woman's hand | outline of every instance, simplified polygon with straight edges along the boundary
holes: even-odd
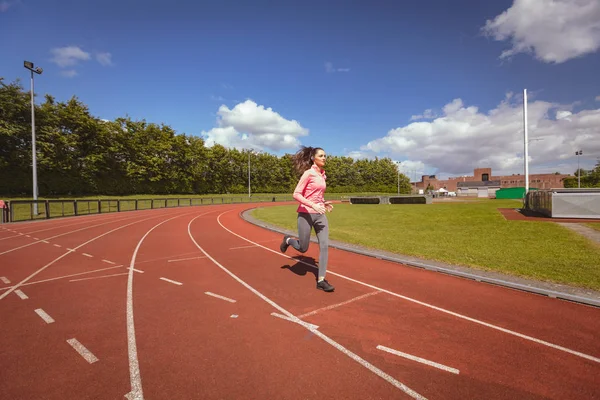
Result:
[[[332,203],[331,205],[331,202],[327,201],[324,204],[325,208],[327,212],[331,212],[332,211],[334,207]]]
[[[313,210],[320,214],[324,214],[327,210],[325,206],[325,205],[318,203],[313,203],[312,206]]]

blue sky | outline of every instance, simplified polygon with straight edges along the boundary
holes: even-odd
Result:
[[[412,177],[422,174],[437,174],[442,177],[470,174],[475,167],[492,167],[494,173],[523,173],[522,90],[528,90],[530,149],[530,171],[573,173],[577,165],[575,150],[583,149],[582,166],[591,169],[600,155],[600,6],[599,0],[391,1],[170,1],[114,1],[0,0],[0,75],[6,82],[19,78],[28,90],[29,77],[22,60],[29,60],[45,69],[35,80],[39,102],[47,92],[63,102],[74,95],[88,105],[92,114],[108,120],[123,116],[171,125],[177,132],[203,136],[208,144],[217,143],[240,148],[252,148],[279,155],[294,152],[300,144],[324,147],[329,154],[359,157],[388,157],[402,162],[401,169]]]

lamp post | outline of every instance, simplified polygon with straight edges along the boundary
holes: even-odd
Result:
[[[38,215],[37,198],[38,200],[37,170],[36,142],[35,129],[35,116],[34,93],[34,72],[39,75],[43,73],[43,69],[39,67],[34,68],[34,62],[24,61],[24,67],[31,72],[31,116],[32,138],[32,158],[33,180],[33,191],[34,207],[33,209],[34,215]]]
[[[523,104],[523,113],[524,135],[524,162],[525,184],[525,197],[529,190],[529,179],[528,156],[528,136],[527,113],[527,91],[525,88],[523,92],[524,97]]]
[[[580,173],[581,175],[580,166],[580,157],[582,154],[582,150],[578,150],[580,151],[576,151],[577,158],[578,162],[578,188],[580,188]]]
[[[397,187],[398,195],[400,195],[400,168],[401,162],[400,161],[396,161],[397,167]]]

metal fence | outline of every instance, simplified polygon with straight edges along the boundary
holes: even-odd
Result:
[[[168,198],[146,199],[132,199],[62,200],[24,200],[0,201],[0,223],[27,221],[84,215],[131,211],[166,208],[197,206],[219,204],[230,204],[253,203],[284,201],[292,201],[294,197],[290,196],[275,195],[277,196],[246,197],[242,196],[237,197],[225,196],[198,198]],[[35,211],[34,204],[37,204],[37,215]]]

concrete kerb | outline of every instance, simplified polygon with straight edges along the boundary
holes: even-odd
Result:
[[[414,257],[405,256],[398,254],[365,248],[341,242],[330,240],[331,247],[383,260],[458,277],[518,290],[597,307],[600,307],[600,292],[589,289],[574,287],[566,285],[523,278],[490,271],[476,270],[467,267],[459,266],[428,260],[424,260]],[[256,219],[249,214],[258,206],[247,210],[239,214],[243,219],[252,224],[278,233],[296,236],[297,232],[280,228]],[[311,236],[311,242],[317,243],[317,239]]]

